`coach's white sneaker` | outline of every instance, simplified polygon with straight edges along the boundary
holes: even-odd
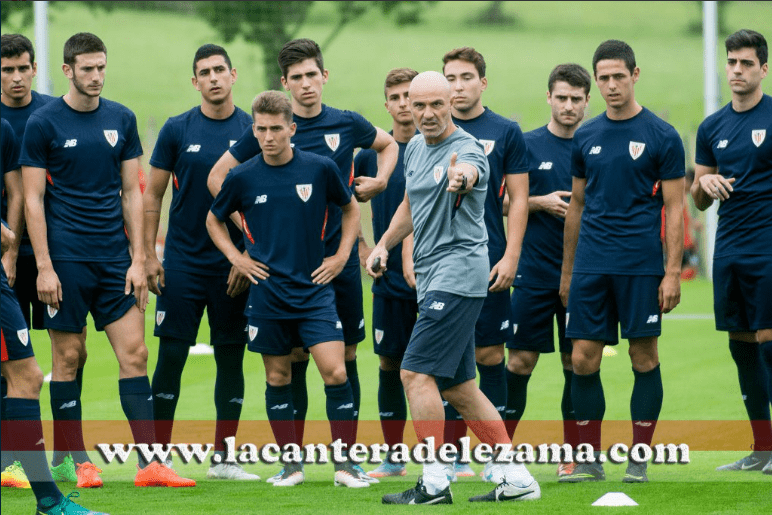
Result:
[[[496,488],[487,494],[469,498],[469,502],[493,502],[516,501],[537,500],[541,498],[540,485],[534,480],[528,484],[514,484],[505,481],[496,486]]]
[[[260,476],[246,472],[240,465],[233,463],[222,463],[210,466],[206,477],[209,479],[241,480],[260,481]]]
[[[506,481],[506,476],[501,464],[496,463],[493,459],[485,464],[484,468],[481,474],[481,477],[484,482],[488,482],[496,484],[500,484],[501,482]]]

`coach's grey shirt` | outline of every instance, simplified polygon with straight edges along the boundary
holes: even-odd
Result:
[[[406,190],[411,207],[414,232],[414,248],[413,252],[419,303],[428,291],[441,291],[467,297],[487,297],[489,266],[487,248],[488,237],[483,218],[489,171],[488,162],[481,143],[459,127],[447,138],[437,145],[427,145],[423,136],[419,134],[413,137],[407,146],[404,159],[404,170],[406,178]],[[453,151],[457,153],[457,164],[466,163],[474,166],[480,176],[473,190],[459,198],[459,194],[446,191],[448,184],[447,171]]]

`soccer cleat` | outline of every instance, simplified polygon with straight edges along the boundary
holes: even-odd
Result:
[[[207,479],[242,480],[260,481],[260,475],[248,473],[239,465],[235,463],[219,463],[221,464],[211,465],[207,473]]]
[[[66,497],[62,496],[58,502],[49,508],[45,509],[37,508],[35,513],[38,515],[110,515],[106,513],[91,511],[75,503],[71,499],[79,496],[78,492],[73,492]],[[46,498],[49,499],[53,502],[53,498]]]
[[[429,494],[424,486],[422,477],[419,477],[418,481],[415,487],[400,493],[383,495],[382,500],[382,504],[412,504],[416,505],[445,504],[453,504],[452,495],[449,486],[434,496]]]
[[[495,462],[492,460],[485,464],[483,471],[480,474],[481,478],[484,482],[488,482],[498,484],[505,480],[504,471],[500,466],[496,466]]]
[[[295,486],[304,482],[304,472],[302,464],[288,463],[282,470],[282,476],[273,482],[273,487],[284,487]]]
[[[135,477],[134,485],[138,487],[192,487],[197,484],[194,480],[181,477],[175,472],[164,465],[157,462],[152,462],[143,469],[137,465],[138,471]]]
[[[567,463],[561,463],[558,468],[557,475],[559,478],[567,475],[571,475],[575,469],[576,463],[574,462]]]
[[[769,460],[763,468],[761,473],[768,475],[772,475],[772,455]]]
[[[0,476],[2,483],[2,487],[8,487],[28,489],[31,488],[29,481],[19,461],[15,461],[5,469]]]
[[[469,464],[463,463],[456,461],[454,464],[454,472],[456,477],[475,477],[476,473],[472,469]]]
[[[270,477],[266,480],[266,483],[274,483],[279,480],[281,479],[284,474],[285,470],[283,467],[278,473]]]
[[[375,469],[367,473],[368,476],[375,478],[398,476],[405,476],[407,472],[405,464],[394,464],[387,460],[382,463]]]
[[[103,481],[99,475],[103,471],[90,462],[79,464],[77,464],[76,477],[77,475],[77,488],[98,488],[103,486]]]
[[[573,483],[584,482],[605,481],[605,473],[601,464],[597,463],[578,463],[575,467],[572,473],[559,477],[558,482]]]
[[[336,464],[336,469],[334,477],[334,486],[345,486],[351,488],[363,488],[371,486],[369,482],[359,477],[359,473],[355,468],[353,463],[349,461],[346,461],[340,464]]]
[[[646,473],[647,469],[647,462],[637,463],[630,461],[628,464],[625,475],[621,481],[625,483],[644,483],[649,481]]]
[[[496,486],[492,491],[486,494],[469,498],[469,502],[494,502],[515,501],[536,500],[541,498],[540,485],[534,480],[527,485],[519,486],[516,484],[503,481]]]
[[[64,481],[77,482],[78,480],[74,462],[71,456],[67,455],[59,465],[51,467],[51,473],[54,481],[60,482]]]
[[[763,469],[766,461],[772,457],[769,452],[755,451],[749,455],[733,463],[717,467],[716,471],[755,471]]]
[[[376,484],[380,481],[375,477],[371,476],[366,473],[360,465],[354,463],[353,467],[359,475],[358,477],[362,480],[372,484]]]

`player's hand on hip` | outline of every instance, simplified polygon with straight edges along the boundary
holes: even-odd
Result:
[[[556,217],[565,218],[568,207],[568,202],[564,198],[570,199],[571,195],[571,191],[556,191],[549,194],[544,197],[546,211]]]
[[[569,274],[562,273],[560,281],[559,294],[563,306],[567,308],[568,304],[570,285],[572,276]]]
[[[44,267],[38,270],[37,285],[38,297],[41,302],[58,310],[60,307],[60,303],[63,299],[61,284],[56,273],[52,267]]]
[[[148,282],[144,267],[144,263],[134,263],[134,261],[127,271],[126,276],[125,291],[125,295],[129,295],[133,292],[136,299],[136,305],[143,314],[148,303]]]
[[[728,199],[733,191],[732,185],[736,180],[736,178],[725,178],[719,174],[706,174],[701,176],[699,180],[701,189],[712,199],[723,201]]]
[[[355,198],[360,202],[366,202],[386,189],[387,185],[386,181],[376,178],[362,176],[354,178],[354,190]]]
[[[502,259],[492,268],[489,277],[489,282],[496,280],[489,288],[489,291],[496,292],[507,291],[512,285],[516,271],[515,264],[512,260]]]
[[[239,273],[246,277],[252,284],[258,284],[258,280],[265,280],[270,276],[268,267],[264,264],[251,258],[245,250],[244,252],[238,255],[232,263]]]
[[[457,157],[457,153],[453,152],[450,159],[450,163],[447,170],[447,174],[449,183],[447,190],[449,192],[457,192],[461,191],[464,184],[464,174],[462,169],[456,165]]]
[[[372,277],[376,279],[382,277],[386,270],[386,265],[389,254],[387,250],[382,245],[376,245],[366,260],[366,272]]]
[[[241,274],[235,266],[232,266],[229,275],[227,282],[227,289],[226,293],[233,299],[245,291],[249,287],[250,283],[249,279],[245,275]]]
[[[329,284],[336,276],[340,274],[345,266],[347,260],[347,256],[340,256],[336,255],[324,258],[322,265],[312,272],[311,276],[313,284]]]
[[[161,263],[155,255],[146,258],[145,269],[148,287],[150,291],[157,295],[162,295],[161,288],[165,288],[165,272]]]
[[[662,280],[658,289],[659,304],[661,312],[667,313],[673,310],[680,302],[681,289],[680,284],[680,275],[672,274],[666,274]]]

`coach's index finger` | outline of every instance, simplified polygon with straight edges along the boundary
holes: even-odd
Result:
[[[457,156],[457,152],[453,152],[450,159],[450,167],[452,168],[456,166]]]

